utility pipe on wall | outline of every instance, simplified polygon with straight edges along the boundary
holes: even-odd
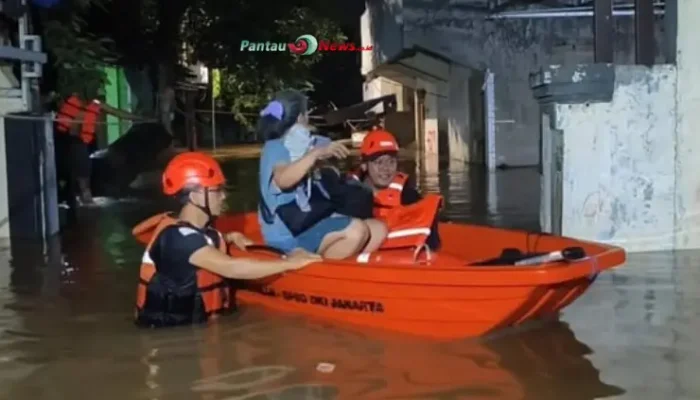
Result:
[[[592,8],[582,8],[568,8],[556,9],[534,10],[528,10],[505,12],[489,15],[486,19],[530,19],[553,18],[566,18],[589,17],[594,17],[594,12]],[[613,16],[635,16],[635,9],[621,9],[617,8],[612,11]],[[665,10],[655,5],[654,15],[665,15]]]

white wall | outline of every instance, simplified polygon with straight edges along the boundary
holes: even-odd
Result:
[[[675,215],[677,232],[675,246],[679,249],[693,249],[700,248],[700,48],[698,44],[700,13],[700,1],[678,1],[677,68],[677,85],[678,89],[676,101],[678,105],[676,130],[678,151],[675,161],[677,197],[675,207]]]
[[[374,45],[374,39],[372,36],[371,27],[371,22],[370,7],[367,7],[361,16],[360,21],[360,29],[361,45],[364,47]],[[364,76],[374,69],[374,52],[364,51],[361,54],[361,74]],[[365,93],[365,100],[367,99],[367,95]]]
[[[9,225],[9,220],[7,178],[6,154],[7,150],[5,146],[5,119],[0,117],[0,238],[9,238],[10,234]],[[23,111],[24,107],[21,98],[4,98],[0,97],[0,114],[6,114],[14,112]]]
[[[398,54],[403,48],[403,0],[366,0],[366,8],[360,20],[360,33],[362,46],[373,45],[373,51],[369,52],[363,52],[361,70],[362,75],[365,75],[381,64]]]
[[[669,65],[658,65],[650,71],[647,67],[629,66],[616,66],[616,83],[612,103],[555,105],[555,128],[563,132],[562,219],[562,233],[567,236],[622,245],[629,251],[671,249],[674,245],[675,150],[676,146],[675,128],[676,114],[676,69]]]
[[[643,251],[700,248],[700,136],[697,131],[700,124],[700,49],[697,43],[700,2],[678,2],[677,65],[658,65],[651,69],[635,66],[617,66],[616,86],[612,102],[599,104],[556,105],[554,126],[562,131],[564,141],[562,231],[564,235],[619,244],[629,251]],[[543,205],[549,200],[544,194]]]
[[[378,77],[364,83],[363,92],[363,100],[365,101],[386,95],[395,94],[398,107],[397,111],[402,111],[403,105],[403,85],[390,79],[382,77]],[[383,104],[380,103],[367,111],[373,111],[379,113],[383,112]]]
[[[0,238],[6,239],[10,237],[9,220],[7,178],[7,170],[6,157],[7,151],[6,147],[4,118],[0,117]],[[0,69],[0,89],[5,95],[0,95],[0,114],[6,114],[25,110],[21,97],[10,97],[13,90],[19,88],[19,83],[13,74],[10,67],[5,66]]]

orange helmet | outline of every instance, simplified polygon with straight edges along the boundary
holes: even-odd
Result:
[[[203,153],[197,152],[186,152],[178,155],[171,160],[166,167],[162,177],[163,189],[164,194],[169,195],[173,195],[185,188],[191,185],[197,185],[206,188],[218,186],[224,184],[225,178],[221,169],[217,161],[211,157]]]
[[[399,146],[395,138],[392,134],[384,130],[378,129],[369,132],[365,137],[361,145],[361,156],[368,157],[383,153],[395,153],[399,151]]]

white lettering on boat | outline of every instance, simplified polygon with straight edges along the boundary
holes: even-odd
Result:
[[[383,303],[376,301],[360,300],[337,298],[331,298],[323,296],[309,295],[303,293],[288,291],[283,291],[279,292],[266,286],[259,289],[258,292],[264,295],[298,303],[324,307],[342,310],[367,312],[372,313],[384,313],[385,309]]]

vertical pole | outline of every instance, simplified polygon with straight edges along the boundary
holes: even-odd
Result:
[[[485,76],[485,81],[482,90],[484,91],[485,105],[486,139],[486,166],[489,171],[495,171],[496,167],[496,118],[495,107],[495,80],[494,73],[487,69]]]
[[[119,76],[117,67],[113,66],[108,66],[103,69],[106,74],[108,82],[105,86],[105,100],[108,105],[116,108],[120,108],[119,95]],[[105,119],[106,125],[106,147],[110,145],[120,138],[121,134],[121,119],[117,117],[108,114]]]
[[[490,170],[487,174],[487,208],[490,215],[498,215],[498,191],[497,176],[498,172],[494,170]]]
[[[423,153],[425,149],[425,101],[426,93],[425,89],[420,88],[416,92],[416,97],[417,101],[416,114],[417,115],[416,122],[416,135],[417,145],[416,147],[420,153]]]
[[[653,0],[635,0],[635,38],[636,64],[648,66],[653,66],[656,52],[654,29],[654,11]]]
[[[58,189],[55,153],[55,148],[53,126],[54,113],[49,113],[47,118],[44,122],[43,131],[45,143],[44,150],[44,188],[45,198],[44,211],[46,215],[47,227],[45,234],[50,237],[60,232],[60,223],[58,203]]]
[[[613,45],[614,37],[613,33],[612,0],[594,0],[594,63],[613,63]]]
[[[24,71],[24,65],[22,62],[21,67],[21,88],[23,105],[26,111],[32,111],[31,84],[31,79],[26,77]],[[18,27],[19,47],[22,49],[27,49],[25,40],[27,35],[29,34],[29,16],[26,11],[18,20]],[[21,3],[22,6],[26,5],[26,0],[22,0]]]
[[[216,117],[215,106],[216,102],[215,100],[214,83],[212,78],[212,82],[211,87],[212,87],[211,96],[211,121],[212,136],[213,150],[216,150],[216,123],[215,119]]]
[[[678,0],[665,0],[664,15],[663,21],[664,25],[665,41],[664,40],[665,62],[669,64],[676,64],[677,38],[678,31],[677,27],[678,15]]]
[[[187,145],[190,151],[194,151],[196,149],[195,130],[195,105],[194,99],[195,95],[193,91],[189,88],[185,88],[185,96],[186,100],[185,107],[185,121],[186,137]]]

